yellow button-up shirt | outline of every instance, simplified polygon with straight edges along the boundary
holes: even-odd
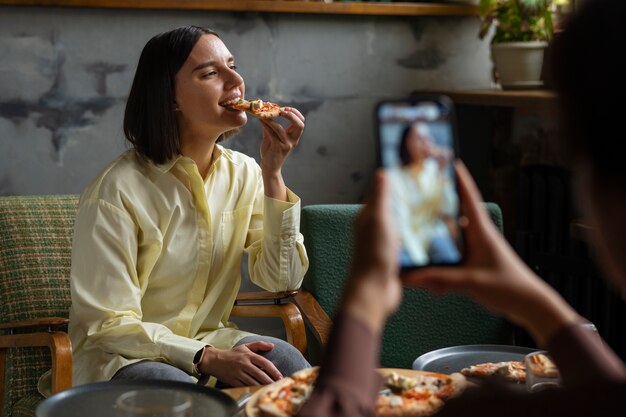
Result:
[[[251,334],[238,330],[228,319],[240,284],[242,255],[247,252],[251,281],[268,290],[277,291],[299,288],[308,265],[308,260],[299,229],[300,200],[289,190],[287,203],[265,196],[260,168],[254,159],[216,144],[213,164],[206,179],[202,178],[193,160],[181,156],[164,165],[155,165],[138,156],[135,151],[128,151],[111,164],[86,188],[81,197],[74,231],[71,274],[71,306],[69,332],[73,346],[73,380],[75,385],[110,379],[121,367],[143,359],[164,361],[192,374],[193,355],[206,344],[229,349],[240,339]]]

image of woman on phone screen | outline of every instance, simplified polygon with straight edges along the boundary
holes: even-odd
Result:
[[[396,204],[394,208],[400,228],[401,248],[400,261],[402,266],[423,265],[430,263],[457,263],[460,259],[460,253],[456,243],[459,236],[456,214],[458,210],[458,198],[454,190],[450,162],[452,155],[444,142],[440,145],[436,143],[428,123],[416,121],[403,130],[399,147],[399,157],[401,164],[397,169],[390,170],[390,181]]]

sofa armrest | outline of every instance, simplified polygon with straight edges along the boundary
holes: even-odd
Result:
[[[241,292],[237,294],[234,304],[236,305],[249,304],[259,304],[263,303],[272,302],[275,304],[280,304],[281,302],[290,300],[294,296],[298,293],[298,290],[289,290],[291,291],[275,292],[262,291],[252,292]]]
[[[307,346],[305,325],[301,314],[296,305],[291,302],[293,296],[299,292],[296,290],[292,291],[278,292],[268,292],[264,291],[256,292],[242,292],[237,295],[233,308],[231,312],[231,316],[245,317],[276,317],[282,320],[286,331],[287,341],[304,354],[306,354]]]
[[[306,324],[316,339],[322,347],[326,346],[332,327],[332,321],[311,293],[303,289],[302,288],[294,298],[296,303],[303,315]]]
[[[35,332],[14,334],[4,334],[0,335],[0,410],[3,405],[4,400],[3,395],[4,391],[6,358],[8,349],[14,348],[37,347],[48,347],[51,353],[52,364],[51,387],[51,392],[56,393],[72,387],[72,351],[70,338],[67,333],[59,331]],[[11,323],[12,327],[7,327],[3,323],[3,329],[11,331],[17,328],[29,328],[33,325],[23,326],[21,322],[17,327],[15,322]]]

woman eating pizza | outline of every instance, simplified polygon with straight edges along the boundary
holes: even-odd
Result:
[[[299,288],[309,263],[299,228],[300,199],[285,186],[281,171],[286,159],[298,144],[304,129],[304,117],[296,108],[284,107],[276,115],[288,120],[287,128],[268,118],[260,120],[263,130],[260,165],[252,158],[219,145],[247,122],[246,112],[231,108],[229,104],[245,97],[245,84],[236,67],[234,57],[216,33],[206,28],[188,26],[161,33],[148,41],[141,54],[124,114],[124,134],[133,147],[110,164],[89,184],[81,195],[73,242],[71,273],[71,305],[69,332],[72,341],[74,365],[73,380],[75,385],[113,379],[208,380],[227,386],[268,384],[309,365],[300,352],[284,341],[238,330],[228,318],[240,285],[242,255],[247,254],[251,281],[272,292]]]
[[[462,292],[528,330],[540,347],[549,351],[561,374],[563,388],[532,393],[492,386],[471,390],[447,403],[436,416],[445,417],[474,415],[519,417],[596,416],[623,415],[626,411],[626,366],[579,314],[551,287],[526,266],[494,226],[482,205],[482,199],[467,169],[459,161],[457,171],[463,211],[469,222],[465,230],[467,257],[460,267],[435,267],[418,270],[400,278],[396,258],[397,238],[394,234],[385,176],[378,174],[374,194],[356,222],[354,263],[340,311],[337,317],[315,390],[298,415],[302,417],[323,416],[373,416],[380,376],[374,370],[378,363],[379,338],[386,318],[400,303],[402,284],[431,290],[437,293]],[[622,294],[626,294],[626,166],[617,148],[615,132],[623,132],[621,99],[626,96],[622,78],[626,71],[623,55],[615,51],[622,49],[625,35],[626,3],[622,0],[593,0],[584,3],[555,41],[551,55],[553,79],[559,95],[564,149],[575,178],[574,187],[582,209],[594,231],[593,240],[598,260],[605,274]]]

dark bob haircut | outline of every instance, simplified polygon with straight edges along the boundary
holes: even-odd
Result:
[[[407,125],[403,130],[401,135],[401,139],[399,148],[400,148],[399,156],[403,166],[411,164],[412,160],[411,156],[408,150],[408,139],[410,135],[412,129],[412,125]]]
[[[411,164],[414,162],[413,157],[410,153],[408,147],[409,149],[408,141],[412,130],[417,126],[421,126],[422,124],[418,122],[415,122],[406,126],[403,130],[401,135],[401,139],[399,147],[399,157],[404,167]],[[418,133],[422,136],[429,133],[423,131]]]
[[[159,34],[150,39],[144,47],[140,57],[125,109],[123,128],[125,136],[139,154],[159,165],[180,154],[180,140],[175,111],[175,77],[201,36],[207,34],[218,36],[216,32],[209,29],[196,26],[186,26]]]

